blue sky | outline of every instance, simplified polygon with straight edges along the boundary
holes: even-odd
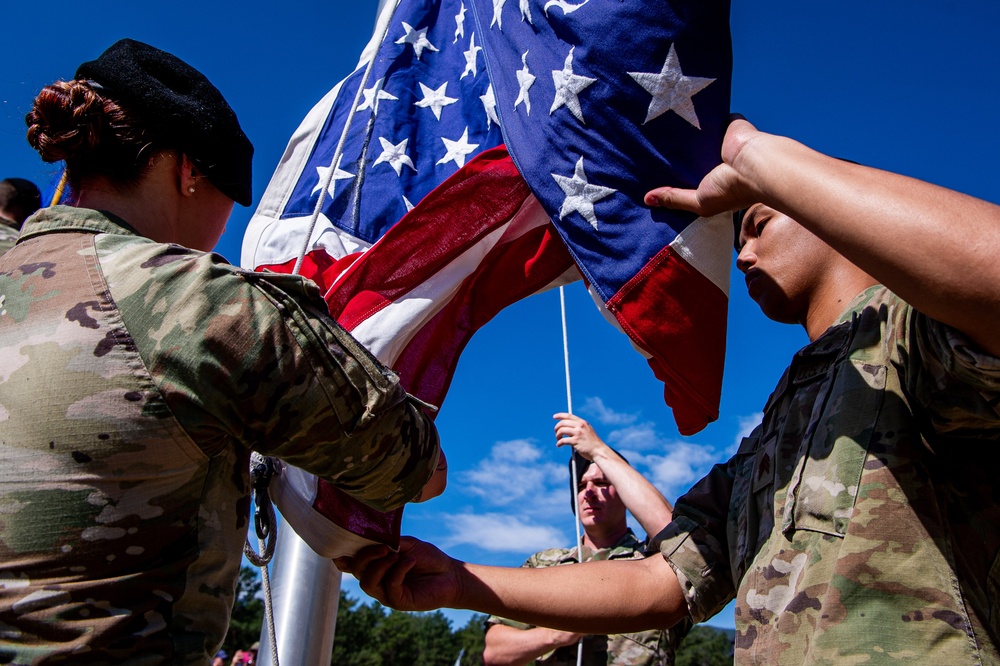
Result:
[[[822,151],[919,178],[997,202],[999,135],[996,131],[1000,66],[995,27],[1000,24],[1000,3],[977,0],[942,2],[891,0],[820,3],[779,0],[733,0],[732,19],[734,46],[733,106],[762,129],[788,135]],[[46,184],[54,169],[41,163],[25,142],[23,118],[36,91],[53,80],[71,77],[80,62],[93,58],[119,37],[133,37],[175,53],[205,73],[224,92],[256,147],[254,200],[261,195],[292,131],[315,102],[353,68],[374,24],[376,0],[321,2],[205,2],[197,6],[151,3],[50,1],[43,6],[17,3],[5,8],[5,64],[0,74],[0,177],[21,176]],[[566,408],[558,293],[550,291],[506,309],[474,338],[463,356],[438,422],[451,466],[449,489],[438,500],[406,509],[403,530],[439,544],[460,559],[515,566],[536,549],[573,542],[565,453],[554,446],[551,415]],[[746,295],[740,275],[733,274],[728,346],[720,419],[694,437],[680,437],[662,400],[662,388],[622,335],[605,323],[579,283],[566,289],[574,407],[673,500],[714,464],[726,458],[742,433],[752,426],[791,354],[807,340],[800,329],[767,321]],[[236,262],[251,209],[237,207],[217,251]],[[731,613],[722,613],[711,624],[732,627]],[[461,624],[469,614],[450,613]]]

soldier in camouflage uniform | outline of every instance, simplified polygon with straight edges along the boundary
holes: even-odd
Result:
[[[852,664],[908,661],[950,665],[1000,663],[1000,502],[995,465],[1000,419],[1000,207],[926,183],[826,157],[790,139],[764,134],[740,118],[731,123],[723,145],[723,163],[707,175],[697,190],[658,189],[647,194],[646,203],[689,210],[703,216],[747,208],[740,227],[738,267],[745,273],[749,293],[770,319],[803,325],[811,342],[797,354],[765,406],[763,422],[727,463],[719,465],[675,504],[674,520],[655,539],[662,555],[637,562],[583,564],[570,576],[560,567],[534,571],[475,566],[451,560],[428,544],[407,540],[397,555],[373,548],[342,564],[360,576],[365,588],[395,607],[420,609],[443,604],[485,611],[578,632],[602,621],[622,630],[668,625],[684,615],[700,622],[735,598],[737,664]],[[576,602],[585,596],[597,601],[582,610]]]
[[[540,568],[592,561],[642,559],[646,544],[638,539],[627,525],[625,511],[629,510],[649,534],[657,534],[671,519],[671,507],[661,493],[619,454],[601,440],[587,421],[575,415],[559,412],[555,431],[558,446],[573,446],[576,460],[577,481],[572,483],[572,500],[583,528],[582,559],[578,560],[576,548],[552,548],[533,554],[522,566],[526,568]],[[498,664],[524,664],[534,659],[543,666],[569,666],[577,663],[578,641],[583,638],[583,664],[590,666],[662,666],[673,664],[677,647],[689,628],[687,622],[672,629],[609,635],[584,635],[536,627],[491,615],[487,620],[484,661],[487,666]]]
[[[250,145],[221,94],[201,75],[176,58],[141,43],[124,40],[79,69],[78,79],[45,88],[29,118],[29,138],[46,159],[58,148],[81,208],[50,207],[29,218],[17,244],[0,262],[0,664],[207,664],[225,638],[249,516],[249,451],[278,456],[320,476],[375,508],[389,510],[419,496],[440,459],[437,434],[430,420],[400,386],[398,380],[330,319],[315,284],[294,276],[245,272],[210,253],[236,200],[250,204]],[[96,123],[95,136],[67,147],[60,124],[63,114]],[[124,177],[101,158],[124,160],[132,138],[139,147],[138,173]],[[211,138],[188,137],[182,123],[211,128]],[[125,139],[109,135],[110,116]]]
[[[0,181],[0,256],[14,246],[24,221],[41,206],[40,191],[32,182],[21,178],[8,178]]]

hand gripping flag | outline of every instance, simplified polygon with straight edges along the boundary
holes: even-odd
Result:
[[[660,185],[693,187],[717,162],[728,116],[731,69],[728,0],[668,0],[654,4],[632,0],[401,0],[386,4],[356,70],[319,102],[294,134],[245,234],[243,266],[302,274],[318,282],[337,321],[397,372],[409,392],[435,406],[442,402],[461,351],[473,333],[507,305],[530,294],[582,277],[608,318],[626,332],[663,384],[681,433],[692,434],[717,417],[722,374],[732,229],[727,215],[706,219],[682,212],[645,208],[643,193]],[[352,535],[393,544],[398,535],[400,512],[379,515],[297,469],[286,468],[274,496],[281,512],[318,553],[331,556],[352,547],[334,543]]]

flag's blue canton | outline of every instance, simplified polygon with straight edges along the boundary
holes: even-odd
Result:
[[[489,84],[470,8],[455,0],[440,2],[402,0],[392,19],[361,99],[344,147],[343,156],[322,210],[336,226],[372,243],[379,238],[418,201],[475,155],[504,142],[497,124],[488,118],[483,100]],[[345,80],[322,133],[284,211],[283,218],[311,215],[318,200],[321,178],[327,172],[342,129],[346,123],[364,71],[362,67]]]
[[[606,302],[694,218],[690,215],[646,208],[641,202],[646,191],[661,185],[695,186],[717,162],[728,116],[732,63],[728,0],[650,2],[643,0],[476,0],[476,14],[507,144],[518,168],[554,220],[577,263]],[[659,104],[640,80],[652,88],[658,81],[667,83]],[[521,92],[525,69],[535,79],[525,95],[530,99],[530,112]],[[580,194],[566,207],[567,189]],[[557,82],[564,82],[562,92],[557,94]],[[667,76],[658,76],[669,64]]]
[[[728,28],[729,0],[668,0],[654,5],[643,0],[402,0],[389,26],[351,128],[323,210],[335,225],[371,243],[402,217],[406,210],[478,152],[505,142],[518,167],[555,222],[585,276],[607,301],[694,219],[690,214],[648,209],[641,203],[645,191],[664,184],[694,186],[717,162],[728,116],[732,56]],[[311,214],[361,79],[363,67],[346,79],[323,133],[284,212],[285,217]]]

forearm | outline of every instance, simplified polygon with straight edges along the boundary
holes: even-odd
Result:
[[[520,629],[501,624],[494,624],[486,632],[483,659],[485,666],[522,666],[553,650],[573,642],[569,638],[576,635],[540,627],[528,629]]]
[[[594,462],[598,465],[615,488],[628,511],[634,516],[648,536],[653,536],[663,529],[672,519],[672,507],[663,495],[641,474],[606,446],[594,453]]]
[[[789,215],[920,311],[965,332],[988,351],[1000,353],[996,332],[1000,323],[1000,261],[1000,206],[914,179],[829,158],[787,138],[758,133],[741,148],[732,165],[760,201]]]
[[[457,607],[493,614],[534,625],[587,634],[627,633],[672,626],[687,613],[685,601],[673,570],[661,556],[655,555],[644,560],[590,562],[576,565],[535,569],[490,567],[460,563]]]

